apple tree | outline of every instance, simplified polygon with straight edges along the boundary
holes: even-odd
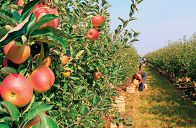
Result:
[[[26,127],[33,126],[33,128],[40,127],[84,128],[89,127],[106,127],[106,122],[108,115],[117,125],[121,122],[128,126],[131,125],[129,121],[120,118],[118,113],[112,110],[113,97],[117,96],[116,87],[122,84],[135,70],[138,56],[136,50],[132,47],[132,42],[137,41],[138,32],[126,29],[128,23],[136,19],[133,14],[138,11],[137,6],[142,0],[131,0],[131,5],[128,19],[119,18],[122,22],[113,33],[109,25],[110,15],[108,12],[110,5],[106,0],[98,0],[94,1],[84,0],[61,0],[57,1],[43,0],[19,0],[17,1],[9,0],[0,2],[0,15],[1,19],[0,24],[0,51],[0,73],[0,79],[2,82],[0,88],[0,94],[2,99],[0,99],[0,126],[5,127]],[[28,90],[34,93],[29,93],[31,98],[25,105],[19,106],[16,104],[22,104],[23,100],[17,99],[20,95],[22,99],[26,99],[27,95],[23,96]],[[27,85],[30,89],[24,89]],[[13,81],[17,81],[12,86]]]

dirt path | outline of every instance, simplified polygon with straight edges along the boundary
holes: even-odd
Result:
[[[145,67],[144,71],[146,71],[148,76],[147,77],[146,84],[148,84],[148,88],[143,92],[138,92],[129,95],[126,107],[127,114],[132,118],[133,126],[133,128],[196,128],[196,107],[192,105],[189,101],[183,100],[181,97],[182,93],[174,87],[172,86],[170,82],[164,79],[165,78],[158,77],[158,74],[147,67]]]

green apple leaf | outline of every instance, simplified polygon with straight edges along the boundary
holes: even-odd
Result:
[[[19,121],[19,117],[20,113],[16,106],[15,106],[12,104],[6,101],[1,101],[0,104],[7,109],[7,110],[13,119],[18,122]]]
[[[37,37],[44,36],[52,35],[53,34],[50,30],[46,29],[38,29],[34,31],[33,31],[31,35],[31,38]]]
[[[1,38],[8,32],[5,28],[1,27],[0,28],[0,38]]]
[[[44,55],[44,57],[47,57],[49,54],[49,49],[50,51],[48,44],[47,43],[43,43]]]
[[[8,43],[13,40],[22,36],[22,35],[26,35],[30,26],[35,22],[35,15],[33,14],[34,15],[29,15],[24,21],[20,23],[14,28],[9,31],[6,35],[1,38],[0,42],[0,46],[6,45]]]
[[[18,10],[14,10],[16,11],[12,11],[11,13],[13,17],[16,21],[20,21],[20,16],[18,12]]]
[[[66,53],[67,47],[66,42],[67,42],[66,38],[58,36],[52,35],[51,35],[47,37],[43,37],[39,39],[36,39],[37,42],[43,42],[49,44],[57,46],[55,45],[57,45],[61,47],[62,47],[62,48]]]
[[[21,115],[23,115],[25,113],[29,111],[33,104],[35,100],[35,95],[33,95],[33,96],[30,103],[29,103],[27,107],[26,105],[26,108],[24,110]]]
[[[5,11],[1,10],[0,11],[0,15],[1,21],[3,21],[7,23],[8,24],[14,25],[14,26],[18,24],[19,23],[15,20],[13,20],[15,19],[9,16],[11,15],[8,15]]]
[[[18,73],[16,69],[12,67],[3,67],[2,69],[1,67],[0,73],[5,74],[7,74]]]
[[[82,90],[83,90],[87,87],[83,86],[79,86],[75,88],[77,89],[74,90],[74,94],[80,94],[78,93],[82,92]]]
[[[100,102],[100,98],[99,97],[95,95],[93,99],[93,105],[95,106]]]
[[[80,111],[81,114],[84,115],[88,113],[88,108],[86,104],[82,104]]]
[[[53,106],[45,104],[46,103],[38,102],[34,102],[32,108],[26,113],[25,114],[23,119],[25,123],[26,122],[33,119],[34,118],[38,115],[43,112],[45,112],[52,109]]]
[[[84,50],[80,50],[76,55],[76,57],[74,58],[78,59],[82,56],[81,55],[86,51]]]
[[[135,38],[130,41],[132,42],[140,41],[137,39]]]
[[[48,22],[57,18],[59,17],[53,14],[47,14],[43,16],[39,19],[39,21],[38,22],[31,26],[29,33],[31,36],[31,33],[38,29],[39,29],[39,27]]]
[[[11,117],[4,117],[0,119],[0,122],[14,122],[15,120]]]
[[[66,38],[58,36],[51,36],[48,38],[54,41],[60,45],[63,49],[66,53],[67,47],[66,42],[67,42]]]
[[[24,8],[22,12],[21,18],[20,21],[22,21],[28,17],[31,12],[31,10],[41,1],[39,0],[35,0],[28,2],[28,3]]]
[[[67,34],[62,30],[57,29],[50,26],[48,26],[42,29],[41,30],[45,29],[53,33],[53,35],[60,36],[66,38],[68,38]]]
[[[42,114],[40,115],[41,119],[41,127],[44,128],[59,128],[55,121],[51,118],[48,116],[46,116]]]
[[[0,123],[0,128],[12,128],[9,123],[5,122],[1,122],[3,123]]]
[[[91,50],[89,48],[85,47],[84,47],[86,51],[88,56],[91,56],[92,54]]]
[[[32,128],[59,128],[56,122],[51,118],[50,117],[43,114],[40,115],[41,119],[41,123],[39,123],[33,126]]]
[[[64,115],[67,117],[75,117],[79,114],[75,111],[71,111],[69,112],[68,112]]]

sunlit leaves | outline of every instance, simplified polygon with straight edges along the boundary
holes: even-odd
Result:
[[[155,68],[160,69],[167,72],[167,73],[171,75],[173,74],[174,76],[179,78],[184,77],[189,77],[193,80],[196,80],[195,69],[196,57],[195,55],[196,51],[195,49],[196,43],[195,39],[190,39],[182,41],[177,41],[167,46],[156,51],[150,53],[146,55],[147,60],[155,66]]]
[[[136,18],[132,16],[127,19],[118,18],[121,22],[121,23],[114,32],[117,36],[112,36],[111,28],[109,24],[110,20],[110,15],[107,9],[111,6],[106,0],[74,0],[76,1],[68,0],[59,0],[57,3],[58,10],[60,11],[61,23],[58,30],[54,28],[48,27],[40,29],[40,26],[49,21],[57,17],[53,15],[45,15],[36,24],[34,15],[31,15],[31,20],[29,20],[20,26],[21,31],[16,29],[20,27],[14,28],[13,29],[16,33],[11,33],[6,40],[2,40],[4,44],[8,43],[10,40],[15,39],[19,40],[24,34],[27,39],[25,42],[31,45],[36,44],[36,55],[31,55],[27,62],[25,62],[15,70],[22,74],[28,76],[36,66],[38,66],[44,57],[50,56],[52,60],[50,67],[56,76],[55,83],[50,90],[43,94],[35,94],[35,101],[42,101],[48,103],[37,102],[30,104],[27,108],[28,111],[23,111],[22,118],[22,125],[20,122],[20,126],[24,126],[29,121],[37,116],[41,116],[41,121],[42,122],[32,127],[49,127],[49,123],[52,126],[57,127],[54,121],[58,122],[59,127],[103,127],[104,125],[103,116],[105,112],[111,112],[112,96],[116,96],[119,94],[113,93],[114,89],[117,85],[121,85],[128,75],[132,74],[137,63],[137,58],[138,56],[135,49],[131,46],[126,45],[131,41],[136,41],[137,37],[139,33],[135,31],[126,30],[128,23],[136,19]],[[95,41],[86,40],[86,33],[92,26],[91,18],[97,14],[104,15],[105,20],[104,24],[96,28],[100,34],[100,38]],[[20,18],[21,22],[27,17],[33,7],[37,4],[38,0],[31,2],[32,8],[29,4],[23,9],[25,10]],[[70,56],[66,64],[62,66],[60,58],[63,55]],[[98,71],[101,72],[102,76],[99,80],[95,80],[93,73]],[[7,73],[14,73],[15,69],[3,68]],[[61,72],[66,72],[70,71],[70,77],[63,77]],[[134,1],[132,7],[133,12],[137,10],[137,2]],[[40,113],[45,111],[53,118],[50,118]],[[2,26],[2,31],[1,35],[7,33]],[[10,117],[5,119],[10,121],[11,123],[13,119]],[[4,56],[2,52],[0,60],[2,60]]]

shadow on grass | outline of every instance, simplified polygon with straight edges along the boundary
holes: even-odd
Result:
[[[182,92],[175,87],[167,80],[158,75],[158,73],[147,67],[145,69],[148,75],[146,82],[150,87],[149,90],[152,90],[152,94],[148,95],[145,95],[148,97],[145,97],[148,102],[152,105],[147,108],[149,110],[142,109],[143,112],[147,112],[150,114],[159,115],[157,116],[161,119],[158,119],[165,123],[167,126],[166,128],[171,124],[175,124],[176,127],[181,127],[190,128],[194,127],[196,128],[196,107],[189,101],[185,100],[181,98],[182,94]],[[141,94],[144,95],[146,94]]]

